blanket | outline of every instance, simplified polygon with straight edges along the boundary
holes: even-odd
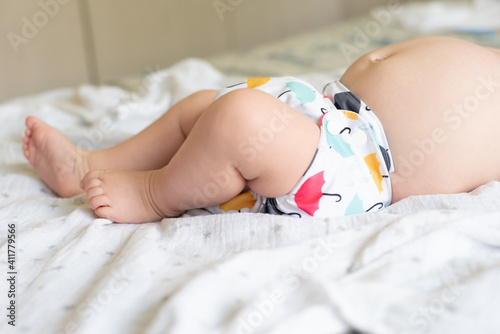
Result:
[[[208,215],[200,210],[192,210],[182,217],[139,225],[117,224],[95,217],[83,194],[67,199],[57,197],[39,178],[23,156],[21,146],[25,116],[32,114],[55,126],[75,143],[91,150],[115,144],[141,130],[183,97],[199,89],[218,88],[243,78],[225,76],[200,59],[188,59],[170,68],[149,74],[135,91],[112,87],[87,85],[63,88],[37,95],[17,98],[0,104],[0,260],[3,277],[0,281],[1,333],[171,333],[175,334],[256,333],[486,333],[500,332],[500,322],[497,315],[500,306],[500,183],[494,182],[482,186],[470,193],[411,197],[394,204],[380,212],[330,219],[299,218],[261,214],[238,214]],[[320,89],[341,71],[301,76]]]

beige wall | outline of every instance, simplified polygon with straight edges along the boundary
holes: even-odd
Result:
[[[71,1],[66,4],[46,8],[49,14],[41,8],[37,1],[10,1],[0,0],[0,100],[19,94],[31,93],[57,86],[73,85],[77,82],[84,82],[89,80],[82,37],[83,35],[76,1]]]
[[[54,88],[89,82],[99,84],[124,76],[145,74],[159,68],[168,66],[181,59],[192,56],[201,57],[232,49],[242,49],[337,21],[367,11],[373,5],[388,2],[383,0],[246,0],[36,0],[12,1],[0,0],[0,65],[0,101],[13,96],[30,94]]]

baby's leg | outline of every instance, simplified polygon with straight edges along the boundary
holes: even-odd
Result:
[[[96,151],[88,151],[78,148],[59,132],[45,123],[33,117],[28,117],[26,121],[27,128],[23,143],[23,149],[26,157],[46,184],[60,196],[65,197],[71,197],[82,192],[79,183],[85,174],[93,169],[151,170],[160,168],[167,164],[186,138],[201,113],[212,101],[216,91],[201,91],[179,102],[160,118],[139,134],[116,146],[108,149]]]
[[[114,221],[135,223],[158,220],[163,217],[176,216],[189,209],[219,204],[228,200],[240,193],[246,185],[259,194],[269,197],[281,196],[291,191],[307,169],[313,158],[319,141],[320,132],[319,127],[305,116],[268,94],[253,89],[242,89],[226,94],[214,102],[203,112],[185,141],[168,165],[158,170],[147,172],[130,172],[102,170],[89,172],[81,183],[86,192],[91,206],[97,215]]]
[[[111,148],[92,152],[91,159],[95,160],[91,169],[121,169],[139,171],[144,171],[158,169],[166,165],[175,154],[186,138],[202,112],[205,110],[212,101],[217,91],[213,90],[205,90],[196,93],[182,100],[148,127],[138,134],[119,144]],[[99,160],[107,162],[101,166],[97,166]]]

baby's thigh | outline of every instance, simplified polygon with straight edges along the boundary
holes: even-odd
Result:
[[[194,149],[198,148],[204,157],[200,162],[200,166],[206,165],[204,160],[231,161],[250,188],[258,194],[267,197],[278,197],[290,192],[305,172],[313,159],[319,142],[320,132],[319,127],[307,117],[293,108],[271,95],[258,90],[245,88],[236,90],[222,96],[213,102],[209,108],[204,112],[190,136],[191,141],[196,140],[196,144]]]
[[[240,163],[238,169],[246,180],[249,187],[255,192],[266,197],[277,197],[289,193],[304,174],[312,161],[316,152],[320,136],[319,126],[302,113],[271,95],[257,90],[244,89],[230,93],[238,95],[238,113],[242,119],[232,123],[242,125],[234,130],[236,130],[232,137],[237,145],[237,154]]]
[[[320,135],[319,127],[305,116],[290,108],[290,115],[294,116],[293,120],[275,132],[271,128],[264,127],[255,132],[255,137],[245,142],[241,148],[246,150],[248,164],[244,169],[251,175],[257,176],[249,178],[247,184],[256,193],[266,197],[278,197],[290,193],[305,173],[313,160],[318,146]],[[255,154],[255,160],[252,162],[252,154]],[[269,122],[275,122],[270,117]]]

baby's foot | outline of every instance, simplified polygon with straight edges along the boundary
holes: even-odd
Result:
[[[55,193],[62,197],[71,197],[83,193],[79,186],[79,182],[89,169],[88,158],[88,152],[77,147],[70,142],[65,136],[55,129],[35,117],[30,116],[26,120],[26,124],[27,128],[23,140],[23,150],[25,156],[41,178]]]
[[[93,170],[86,175],[81,182],[81,188],[85,190],[90,206],[95,212],[97,216],[111,220],[118,223],[138,223],[159,221],[161,219],[168,216],[175,216],[181,213],[164,214],[158,207],[154,200],[155,199],[152,188],[155,180],[155,171],[140,172],[119,170]]]

